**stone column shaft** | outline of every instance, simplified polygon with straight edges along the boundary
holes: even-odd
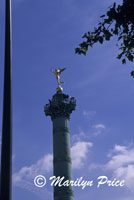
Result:
[[[70,143],[69,124],[70,114],[71,114],[74,109],[75,111],[76,102],[74,98],[64,94],[61,92],[57,92],[45,107],[45,113],[47,116],[51,116],[51,117],[53,124],[53,173],[56,178],[58,177],[60,178],[64,177],[63,182],[62,180],[61,184],[67,180],[72,180],[72,166],[70,148]],[[59,187],[59,185],[55,186],[54,187],[54,200],[74,200],[73,194],[73,190],[72,186],[63,186]]]
[[[54,174],[56,177],[60,176],[61,178],[64,177],[66,178],[62,181],[68,180],[72,180],[72,166],[70,150],[70,144],[69,125],[69,120],[66,118],[62,117],[58,117],[53,120],[53,158]],[[68,200],[73,200],[73,191],[72,187],[67,187],[63,186],[62,189],[59,187],[54,187],[54,200],[63,200],[61,199]]]

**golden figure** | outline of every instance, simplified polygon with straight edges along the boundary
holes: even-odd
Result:
[[[60,81],[60,74],[67,68],[61,68],[55,69],[55,70],[54,72],[52,67],[51,70],[51,71],[56,77],[56,78],[58,85],[57,91],[63,91],[63,89],[60,84],[63,84],[65,82]]]

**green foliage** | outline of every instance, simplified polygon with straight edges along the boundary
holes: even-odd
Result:
[[[126,59],[127,59],[132,62],[133,62],[134,58],[134,1],[132,0],[124,0],[122,5],[118,5],[117,7],[115,2],[109,9],[105,15],[100,16],[100,17],[102,21],[98,23],[97,29],[96,27],[95,27],[93,32],[90,31],[84,34],[82,38],[84,38],[84,40],[80,45],[79,43],[79,47],[75,49],[75,53],[80,54],[86,55],[87,51],[88,51],[88,47],[93,47],[94,44],[99,42],[101,45],[105,41],[109,41],[113,36],[117,36],[117,43],[116,45],[120,51],[121,51],[117,57],[119,59],[121,59],[123,64],[126,64]],[[134,78],[134,74],[132,71],[131,74]]]

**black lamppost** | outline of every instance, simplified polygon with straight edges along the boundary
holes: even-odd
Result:
[[[11,0],[5,0],[5,48],[5,60],[4,79],[4,86],[3,105],[3,114],[2,133],[2,139],[1,158],[1,164],[0,191],[0,200],[11,200],[11,196],[12,180],[11,175],[12,177],[12,103],[11,99],[12,93],[11,91],[12,87],[11,72],[12,74],[11,63],[11,15]]]

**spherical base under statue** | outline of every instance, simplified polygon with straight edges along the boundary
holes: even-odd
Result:
[[[63,92],[63,88],[59,85],[57,89],[56,88],[56,92]]]

